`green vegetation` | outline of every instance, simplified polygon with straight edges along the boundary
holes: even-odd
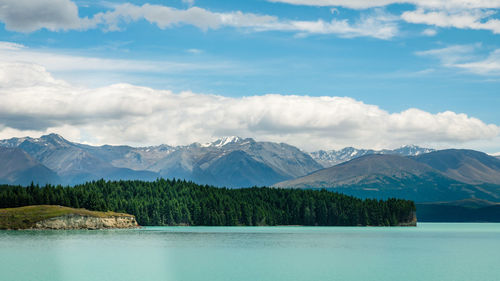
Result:
[[[45,204],[50,205],[61,205],[99,211],[111,211],[133,214],[140,225],[212,225],[216,226],[229,225],[309,225],[332,226],[381,225],[385,226],[411,224],[414,218],[415,206],[412,201],[396,199],[381,200],[361,199],[323,190],[299,190],[264,188],[229,189],[198,185],[192,182],[160,179],[154,182],[134,181],[95,181],[73,187],[51,186],[40,187],[32,185],[28,187],[12,186],[0,186],[0,207],[14,207]]]
[[[128,216],[132,216],[131,215],[112,212],[103,212],[91,211],[83,209],[78,209],[60,206],[44,205],[36,205],[34,206],[29,206],[14,208],[10,208],[0,209],[0,229],[27,229],[32,227],[37,222],[56,217],[72,214],[85,216],[98,217]]]

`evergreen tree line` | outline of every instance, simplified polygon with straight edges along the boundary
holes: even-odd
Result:
[[[0,185],[0,208],[17,207],[29,205],[60,205],[77,208],[85,208],[90,210],[123,212],[135,215],[139,225],[196,225],[225,226],[244,225],[248,226],[267,225],[308,225],[331,226],[381,225],[385,226],[396,225],[410,221],[415,211],[415,206],[412,201],[397,199],[380,200],[368,199],[363,200],[358,198],[324,190],[312,190],[261,188],[230,189],[214,187],[181,180],[159,179],[153,182],[137,181],[94,181],[72,187],[67,187],[48,185],[41,187],[33,184],[27,187]]]

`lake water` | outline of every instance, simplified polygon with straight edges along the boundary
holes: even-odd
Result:
[[[312,281],[316,280],[369,281],[411,280],[460,281],[487,281],[500,280],[500,224],[442,224],[420,223],[417,228],[335,227],[148,227],[136,230],[78,231],[0,231],[0,281],[44,280],[51,281],[95,280],[114,281],[142,280],[146,281],[165,280],[181,281],[202,280],[221,280],[234,281],[241,280],[264,281],[297,280]]]

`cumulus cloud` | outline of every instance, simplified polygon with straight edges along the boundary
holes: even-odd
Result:
[[[158,90],[126,84],[117,84],[94,89],[74,86],[64,81],[55,79],[43,67],[28,63],[2,62],[0,66],[0,138],[57,132],[73,140],[96,144],[123,144],[142,145],[166,143],[171,144],[185,144],[193,142],[204,142],[221,136],[236,135],[264,140],[287,142],[307,150],[350,146],[381,148],[411,143],[419,144],[428,143],[448,144],[491,139],[499,136],[500,128],[493,124],[486,124],[480,120],[463,114],[446,111],[435,115],[415,108],[396,113],[390,113],[378,107],[347,97],[328,97],[290,96],[274,94],[236,98],[187,92],[176,93],[166,90]]]
[[[456,45],[443,48],[417,52],[417,55],[434,57],[440,60],[443,66],[451,68],[461,69],[473,73],[481,75],[493,75],[495,76],[500,75],[500,49],[496,49],[485,55],[480,55],[481,44],[475,44],[471,45]]]

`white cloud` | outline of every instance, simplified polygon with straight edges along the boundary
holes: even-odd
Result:
[[[477,44],[470,45],[454,45],[442,48],[423,51],[415,53],[420,56],[432,56],[440,59],[444,66],[453,66],[457,62],[463,60],[469,60],[474,58],[474,53],[477,51],[475,50],[481,46]]]
[[[21,44],[10,42],[8,42],[0,41],[0,50],[5,51],[17,51],[22,49],[26,47],[25,46]]]
[[[256,27],[257,30],[275,30],[299,32],[307,34],[337,34],[340,36],[349,38],[352,37],[360,37],[364,36],[368,37],[372,37],[380,39],[389,39],[397,35],[398,31],[397,18],[390,14],[386,13],[382,10],[377,9],[374,13],[367,15],[363,15],[360,19],[353,23],[351,23],[347,20],[343,19],[344,20],[333,19],[330,21],[319,20],[315,21],[290,21],[273,23]]]
[[[193,7],[183,10],[165,6],[145,4],[141,6],[130,4],[124,4],[115,7],[113,11],[97,14],[94,18],[109,30],[120,30],[121,24],[144,19],[162,29],[170,28],[179,25],[192,25],[204,30],[226,27],[232,27],[249,29],[255,31],[285,31],[312,34],[336,34],[345,37],[355,37],[364,36],[382,39],[389,39],[396,35],[398,31],[396,22],[397,18],[378,10],[373,14],[364,16],[353,24],[346,20],[333,19],[329,21],[320,20],[312,21],[288,20],[280,19],[274,16],[243,13],[239,11],[227,13],[212,12],[198,7]]]
[[[139,6],[128,3],[116,6],[113,11],[96,14],[94,17],[96,21],[105,26],[110,30],[119,30],[120,23],[127,23],[144,19],[151,23],[156,24],[159,28],[164,29],[183,24],[193,25],[203,30],[216,29],[226,26],[239,27],[254,27],[263,24],[277,21],[277,18],[273,16],[252,14],[253,13],[243,13],[239,11],[226,13],[220,13],[214,12],[198,7],[191,7],[187,9],[178,9],[166,6],[146,4]]]
[[[420,144],[449,144],[491,139],[499,136],[500,128],[469,116],[448,111],[434,114],[417,109],[410,109],[397,113],[390,113],[375,105],[371,105],[346,97],[324,97],[290,96],[273,94],[235,98],[186,92],[176,93],[166,90],[157,90],[125,84],[117,84],[95,89],[73,86],[66,82],[55,79],[42,67],[28,63],[1,62],[0,68],[0,138],[27,135],[34,136],[49,132],[57,132],[73,140],[101,144],[107,143],[141,145],[166,143],[173,144],[184,144],[196,141],[203,142],[220,136],[237,135],[264,140],[287,142],[308,150],[323,148],[337,148],[345,146],[371,147],[375,148],[388,147],[411,143]]]
[[[493,50],[485,56],[478,53],[481,47],[480,43],[473,45],[456,45],[443,48],[419,52],[417,52],[417,55],[434,57],[440,60],[443,66],[451,68],[455,68],[481,75],[500,75],[500,49]]]
[[[420,7],[436,9],[475,9],[496,8],[500,8],[500,1],[496,0],[267,0],[270,2],[279,2],[297,5],[320,6],[336,6],[354,9],[365,9],[377,7],[381,7],[394,4],[411,4]]]
[[[452,27],[462,29],[489,30],[496,34],[500,33],[500,20],[496,19],[487,19],[495,12],[491,11],[485,11],[476,9],[472,10],[464,10],[452,11],[452,12],[444,10],[436,11],[431,11],[422,9],[418,9],[414,11],[406,11],[401,15],[402,19],[410,23],[432,25],[440,27]]]
[[[78,81],[86,80],[93,85],[109,84],[109,80],[112,79],[117,82],[123,81],[129,75],[140,73],[157,74],[162,74],[179,73],[189,71],[227,71],[233,73],[236,68],[241,69],[234,62],[224,61],[205,61],[201,58],[197,60],[186,61],[174,60],[157,60],[157,61],[133,59],[114,59],[108,58],[87,56],[63,52],[58,50],[29,48],[17,43],[5,42],[0,41],[0,61],[7,62],[24,62],[33,63],[44,66],[48,71],[56,73],[58,77],[69,79],[76,76]],[[191,49],[186,51],[195,54],[201,54],[203,50]]]
[[[389,39],[398,34],[398,21],[402,19],[408,23],[476,30],[489,30],[495,33],[500,33],[500,20],[492,17],[500,6],[500,1],[496,0],[269,0],[273,2],[281,2],[290,4],[341,7],[353,9],[370,9],[395,4],[410,4],[416,6],[415,10],[403,12],[400,18],[389,16],[381,16],[379,12],[374,15],[364,15],[360,19],[351,21],[340,19],[325,20],[321,19],[314,20],[286,19],[271,15],[246,13],[240,11],[216,12],[193,6],[194,0],[182,0],[190,6],[186,9],[179,9],[162,5],[145,4],[140,6],[129,3],[108,5],[111,10],[98,13],[89,18],[79,17],[77,4],[69,0],[0,0],[0,21],[4,22],[7,29],[22,32],[30,32],[45,28],[52,31],[69,30],[85,30],[99,28],[109,31],[119,31],[124,25],[141,20],[145,20],[163,29],[171,28],[182,25],[191,25],[205,31],[228,27],[244,29],[254,31],[281,31],[298,32],[301,36],[309,34],[334,34],[344,37],[354,37],[363,36],[384,39]],[[332,8],[333,14],[338,13],[337,8]],[[429,35],[433,32],[429,29],[424,35]]]
[[[93,26],[95,24],[87,18],[80,18],[78,14],[78,8],[75,3],[69,0],[0,0],[0,21],[4,22],[6,29],[14,31],[25,32],[31,32],[40,29],[45,28],[52,31],[75,29],[85,29]]]
[[[429,36],[433,36],[437,35],[437,31],[434,29],[429,28],[427,29],[426,29],[422,31],[422,35]]]
[[[482,60],[465,62],[461,63],[456,63],[454,66],[458,68],[464,69],[477,74],[488,75],[500,75],[500,49],[496,49],[488,55],[488,57]]]
[[[334,34],[346,37],[355,37],[364,36],[382,39],[388,39],[396,35],[398,28],[394,17],[380,13],[373,15],[366,15],[353,23],[346,20],[334,19],[330,21],[326,21],[319,19],[315,21],[306,21],[281,19],[276,16],[246,13],[240,11],[222,12],[213,12],[209,10],[192,6],[186,9],[179,9],[167,6],[146,4],[139,6],[128,3],[112,6],[110,11],[98,13],[89,18],[81,18],[78,14],[78,7],[72,2],[68,0],[0,0],[0,21],[4,22],[9,30],[24,32],[30,32],[44,28],[52,31],[67,30],[85,30],[99,27],[109,31],[120,31],[123,25],[136,21],[145,20],[163,29],[171,28],[182,25],[191,25],[205,31],[219,29],[225,27],[240,28],[252,31],[284,31],[311,34]]]
[[[496,34],[500,34],[500,20],[492,17],[500,7],[500,1],[496,0],[268,0],[271,2],[279,2],[298,5],[325,6],[342,7],[352,9],[369,9],[379,7],[383,7],[394,4],[409,4],[415,6],[415,10],[402,12],[401,19],[409,23],[416,24],[423,24],[441,27],[450,27],[462,29],[483,30],[489,30]]]

